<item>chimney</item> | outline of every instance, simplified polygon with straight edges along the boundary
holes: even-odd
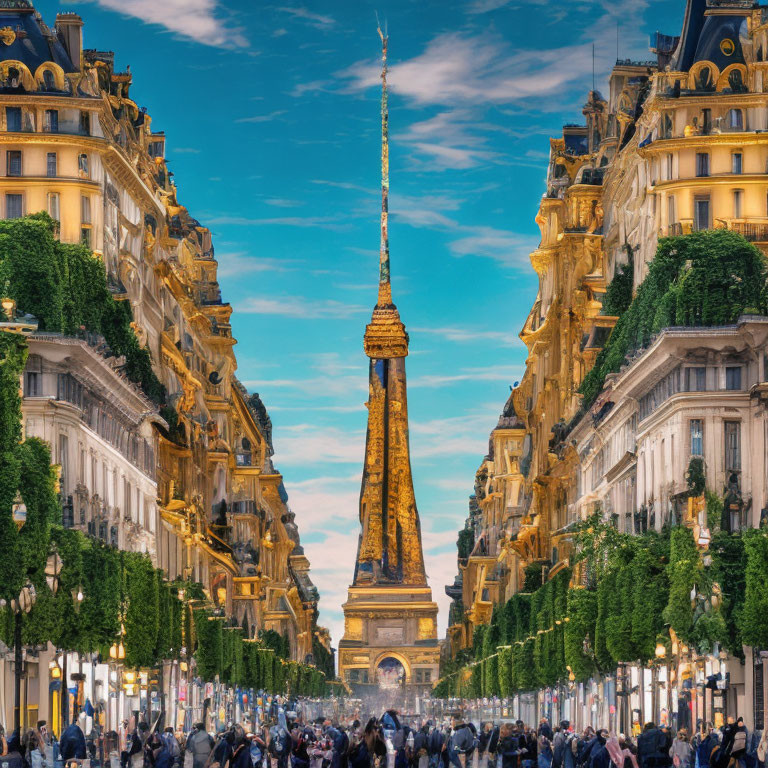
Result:
[[[77,13],[58,13],[56,19],[56,28],[59,38],[64,46],[75,68],[79,71],[81,68],[81,59],[83,44],[82,28],[83,24],[82,18]]]

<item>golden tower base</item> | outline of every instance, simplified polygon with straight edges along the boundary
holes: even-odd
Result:
[[[343,606],[345,618],[345,633],[339,644],[339,673],[357,698],[379,698],[382,706],[409,707],[415,697],[428,694],[437,678],[439,669],[439,651],[436,622],[438,609],[429,587],[394,584],[370,586],[350,586],[347,601]]]

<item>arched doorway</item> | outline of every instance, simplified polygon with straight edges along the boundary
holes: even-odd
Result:
[[[380,689],[385,690],[393,690],[398,689],[404,686],[406,682],[406,670],[402,662],[398,659],[392,656],[386,656],[376,665],[376,682]]]

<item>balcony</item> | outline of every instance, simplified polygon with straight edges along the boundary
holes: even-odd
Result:
[[[254,500],[241,500],[232,502],[230,506],[232,516],[233,515],[256,515],[260,513]]]
[[[727,224],[728,229],[741,235],[750,242],[757,243],[768,243],[768,223],[764,222],[747,222],[729,221]]]

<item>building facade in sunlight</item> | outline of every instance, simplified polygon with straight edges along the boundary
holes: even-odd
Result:
[[[281,476],[272,465],[272,424],[263,402],[239,383],[230,322],[232,307],[221,298],[211,234],[181,204],[165,160],[165,134],[153,131],[151,116],[133,99],[131,72],[115,69],[113,52],[83,48],[83,21],[73,13],[58,14],[54,28],[47,26],[28,0],[11,0],[0,7],[0,137],[4,159],[0,187],[0,213],[7,219],[45,211],[58,222],[61,242],[86,244],[103,262],[112,296],[130,305],[136,337],[149,353],[162,389],[153,399],[126,380],[123,360],[112,357],[102,338],[83,333],[76,337],[47,333],[33,335],[23,383],[25,432],[46,439],[61,470],[62,522],[114,547],[148,553],[169,578],[201,583],[211,603],[252,637],[270,629],[288,639],[291,660],[309,662],[319,645],[330,651],[328,634],[316,626],[318,597]],[[23,706],[27,723],[58,717],[47,680],[52,648],[27,660]],[[92,704],[110,706],[108,728],[115,728],[126,711],[138,708],[121,693],[119,707],[111,704],[105,666],[87,665],[85,686]],[[169,706],[178,707],[180,678],[177,669],[164,670]],[[3,663],[3,675],[10,675],[10,663]],[[203,703],[186,699],[186,708]]]
[[[388,200],[389,182],[386,62],[387,38],[382,36],[383,49],[382,100],[382,202],[379,296],[364,337],[364,347],[369,363],[368,425],[360,502],[360,534],[353,582],[344,605],[345,633],[339,644],[339,674],[354,693],[364,696],[375,690],[395,696],[399,692],[426,693],[437,676],[439,657],[437,637],[437,605],[433,602],[425,571],[420,526],[411,473],[405,365],[409,339],[392,298],[388,234]]]
[[[467,526],[459,537],[459,575],[447,593],[454,599],[447,645],[450,657],[472,648],[474,630],[489,623],[494,609],[526,585],[528,575],[550,581],[575,562],[575,526],[595,513],[625,534],[683,524],[693,530],[706,562],[707,542],[716,529],[731,536],[762,524],[768,504],[765,458],[768,424],[763,394],[768,376],[765,319],[745,306],[742,319],[715,327],[674,327],[680,319],[668,322],[594,387],[585,378],[595,365],[607,366],[604,350],[616,325],[644,283],[663,238],[710,230],[731,230],[768,252],[768,10],[743,0],[688,0],[681,35],[653,37],[654,61],[618,61],[611,74],[608,97],[589,92],[580,125],[565,125],[562,136],[551,140],[547,185],[536,219],[542,238],[530,261],[539,278],[539,290],[520,336],[528,350],[525,373],[505,410],[515,427],[506,439],[521,446],[519,462],[500,461],[497,446],[479,468]],[[626,732],[636,721],[661,720],[694,727],[697,718],[720,722],[729,715],[744,715],[748,725],[762,728],[766,711],[766,659],[746,644],[743,662],[722,649],[702,653],[673,639],[671,657],[661,647],[662,662],[652,669],[628,662],[605,676],[579,682],[565,674],[561,685],[518,696],[517,705],[581,723],[602,724]],[[576,564],[570,587],[588,587],[591,576]],[[691,468],[703,467],[707,496],[691,479]],[[516,487],[496,515],[492,494],[508,494],[511,481]]]

